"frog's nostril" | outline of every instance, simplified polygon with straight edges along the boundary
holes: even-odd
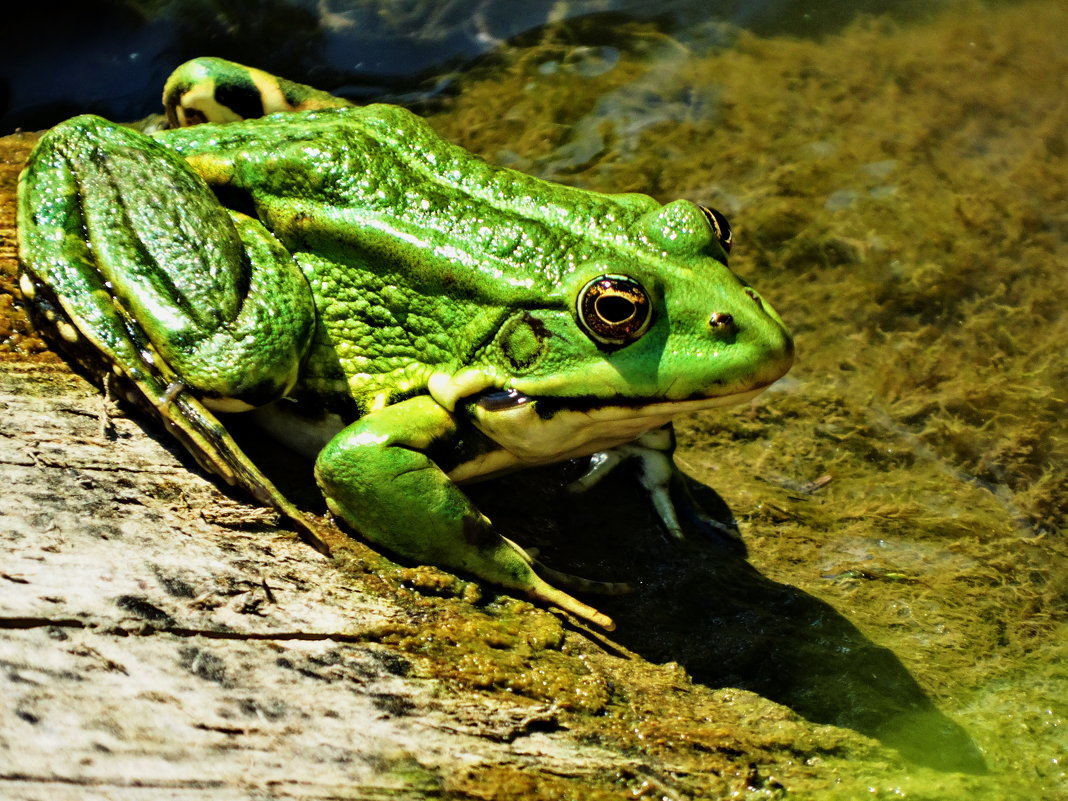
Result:
[[[728,313],[714,312],[709,319],[710,328],[722,330],[735,328],[733,315]]]

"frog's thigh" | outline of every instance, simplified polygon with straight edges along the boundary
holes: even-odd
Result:
[[[235,212],[230,212],[249,264],[248,288],[239,311],[231,321],[205,331],[200,339],[178,350],[183,361],[182,376],[191,376],[208,406],[223,411],[236,411],[245,406],[258,406],[282,397],[296,383],[304,355],[311,342],[315,324],[315,304],[307,279],[289,253],[259,221]]]
[[[529,556],[493,530],[489,521],[423,451],[455,434],[456,426],[450,414],[428,396],[421,396],[375,411],[344,429],[326,447],[317,459],[316,476],[332,510],[371,540],[415,561],[463,570],[500,585],[524,591],[536,599],[550,603],[607,628],[613,627],[610,619],[544,581],[536,574]]]
[[[222,409],[231,398],[252,405],[274,399],[293,382],[311,332],[314,308],[309,286],[291,257],[258,222],[225,209],[205,182],[179,157],[149,137],[90,115],[67,121],[48,132],[36,148],[19,183],[20,257],[27,272],[51,287],[73,325],[116,363],[132,368],[121,342],[123,329],[136,332],[135,339],[147,340],[176,377]]]

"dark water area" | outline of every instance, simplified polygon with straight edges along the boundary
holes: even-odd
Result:
[[[357,100],[415,101],[449,90],[452,75],[509,41],[535,38],[545,26],[582,20],[571,32],[576,45],[607,42],[618,25],[627,20],[646,20],[691,47],[718,44],[742,29],[768,34],[819,36],[841,28],[859,15],[889,13],[903,19],[929,13],[942,4],[894,0],[818,3],[789,0],[698,2],[694,0],[582,0],[563,4],[547,0],[517,3],[506,0],[375,2],[293,0],[252,3],[175,0],[171,2],[95,2],[21,4],[8,14],[0,40],[0,133],[47,128],[74,114],[92,112],[114,120],[133,121],[158,112],[160,87],[178,63],[207,54],[247,64]]]

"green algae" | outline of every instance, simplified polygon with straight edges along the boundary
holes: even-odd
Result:
[[[647,33],[616,70],[583,82],[539,73],[540,60],[559,60],[557,39],[518,54],[510,72],[469,85],[448,112],[434,119],[441,132],[493,158],[502,157],[571,183],[607,191],[648,191],[660,198],[689,197],[730,213],[737,237],[731,266],[759,286],[796,332],[800,359],[793,373],[749,410],[699,416],[679,426],[680,460],[692,475],[718,491],[742,526],[752,563],[766,579],[796,588],[841,613],[863,638],[899,658],[898,684],[910,676],[931,703],[897,733],[832,708],[844,678],[828,670],[825,685],[792,694],[751,673],[711,669],[681,644],[684,637],[719,636],[718,659],[749,651],[757,629],[736,635],[741,613],[725,629],[695,623],[668,637],[655,611],[646,608],[641,643],[621,631],[617,639],[652,659],[676,659],[707,683],[754,687],[816,720],[852,726],[899,746],[953,720],[981,752],[992,773],[981,782],[956,785],[918,768],[851,762],[851,776],[878,775],[876,797],[896,786],[905,797],[1068,797],[1065,640],[1068,603],[1066,367],[1068,272],[1068,98],[1059,79],[1068,65],[1061,39],[1068,13],[1051,1],[992,7],[963,3],[931,21],[906,27],[871,19],[820,42],[741,34],[732,46],[707,55],[678,54]],[[640,125],[629,105],[614,119],[602,98],[637,93],[647,99],[652,86],[660,96]],[[790,794],[848,797],[840,770],[824,764],[827,772]],[[591,157],[562,171],[559,155],[575,153],[573,131],[596,140],[580,149]],[[678,97],[703,98],[689,118],[669,109]],[[674,585],[708,601],[708,594],[676,576]],[[833,662],[828,653],[809,655],[808,670]],[[786,626],[763,620],[781,640],[792,636]],[[949,716],[933,724],[932,709]]]

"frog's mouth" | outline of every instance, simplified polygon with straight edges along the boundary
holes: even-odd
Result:
[[[721,395],[695,395],[688,398],[674,399],[652,397],[640,398],[621,396],[600,397],[596,396],[554,397],[528,395],[516,389],[489,390],[476,397],[475,403],[484,412],[505,412],[530,403],[540,418],[548,420],[560,414],[583,413],[596,416],[599,411],[608,415],[623,417],[669,414],[673,416],[699,410],[743,403],[759,395],[773,383],[776,379],[751,386],[744,390],[728,392]]]

